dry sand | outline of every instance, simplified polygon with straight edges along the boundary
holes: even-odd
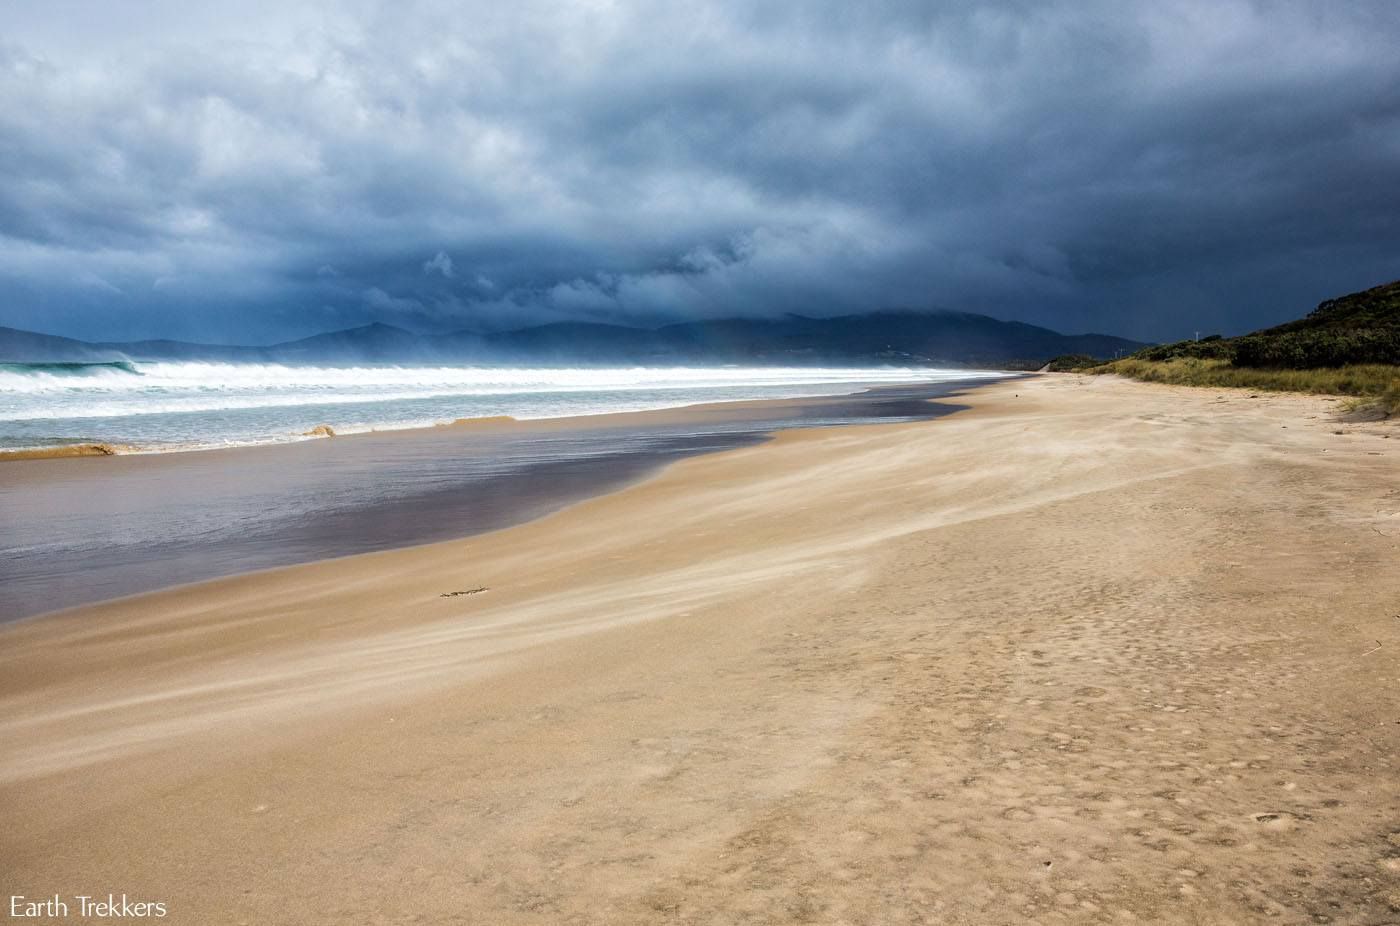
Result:
[[[618,923],[1395,922],[1400,909],[1400,429],[1338,423],[1328,400],[1169,388],[1101,378],[1050,376],[975,390],[964,413],[916,424],[784,433],[764,446],[683,461],[643,484],[489,536],[250,575],[94,607],[0,629],[0,857],[6,894],[119,894],[166,903],[171,924]]]

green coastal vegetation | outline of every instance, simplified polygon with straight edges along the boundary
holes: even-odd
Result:
[[[1114,373],[1145,381],[1194,386],[1243,388],[1351,396],[1353,410],[1389,415],[1400,414],[1400,280],[1324,302],[1303,319],[1229,339],[1219,335],[1144,348],[1124,358],[1106,362],[1082,355],[1059,356],[1047,366],[1052,371]]]

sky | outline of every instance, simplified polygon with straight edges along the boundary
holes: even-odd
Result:
[[[947,3],[721,0],[550,3],[335,0],[224,3],[0,0],[0,324],[90,339],[169,337],[261,343],[377,321],[425,332],[502,329],[565,319],[651,325],[696,318],[951,308],[1078,332],[1097,331],[1156,341],[1247,330],[1301,316],[1319,301],[1400,277],[1400,4],[1387,0],[1297,2],[1252,0],[1005,0]]]

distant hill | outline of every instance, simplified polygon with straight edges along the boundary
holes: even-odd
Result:
[[[1290,369],[1326,368],[1362,364],[1400,365],[1400,280],[1323,302],[1303,319],[1233,338],[1210,337],[1199,341],[1186,341],[1146,348],[1133,355],[1136,359],[1155,361],[1189,358],[1226,360],[1239,367]]]
[[[74,339],[37,333],[0,326],[0,362],[91,362],[118,358],[110,356],[96,345]]]
[[[937,363],[972,366],[1037,366],[1058,353],[1075,352],[1107,357],[1141,347],[1141,343],[1105,335],[1065,335],[1045,328],[973,314],[946,312],[883,312],[818,319],[792,315],[776,319],[730,319],[681,323],[650,330],[584,323],[563,323],[486,336],[484,345],[499,354],[566,361],[586,357],[599,361],[696,362],[712,360],[767,364],[806,364],[822,362]]]
[[[151,340],[132,342],[90,342],[0,326],[0,362],[19,363],[73,363],[104,362],[134,359],[194,359],[208,361],[252,361],[269,359],[265,348],[211,345],[167,340]]]
[[[334,362],[355,361],[391,362],[399,358],[410,357],[424,352],[423,338],[407,330],[379,323],[375,323],[361,327],[325,333],[281,344],[267,350],[280,361]]]
[[[556,323],[482,335],[470,331],[429,337],[379,323],[263,347],[211,345],[162,340],[131,342],[89,342],[0,327],[0,362],[86,362],[116,360],[180,360],[305,363],[462,361],[484,363],[605,364],[750,363],[754,364],[883,363],[1032,368],[1057,355],[1072,353],[1104,358],[1141,348],[1142,343],[1100,334],[1066,335],[1041,327],[968,313],[893,311],[824,318],[791,315],[774,319],[721,319],[642,328],[584,322]]]

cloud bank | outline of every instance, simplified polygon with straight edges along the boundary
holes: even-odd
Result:
[[[378,320],[422,330],[489,329],[567,318],[644,323],[683,318],[945,306],[1079,331],[1093,329],[1152,339],[1241,330],[1295,316],[1320,299],[1400,276],[1400,6],[1389,2],[1006,0],[970,4],[783,2],[380,3],[347,1],[300,4],[56,3],[8,7],[0,22],[0,323],[84,337],[173,336],[267,340]]]

